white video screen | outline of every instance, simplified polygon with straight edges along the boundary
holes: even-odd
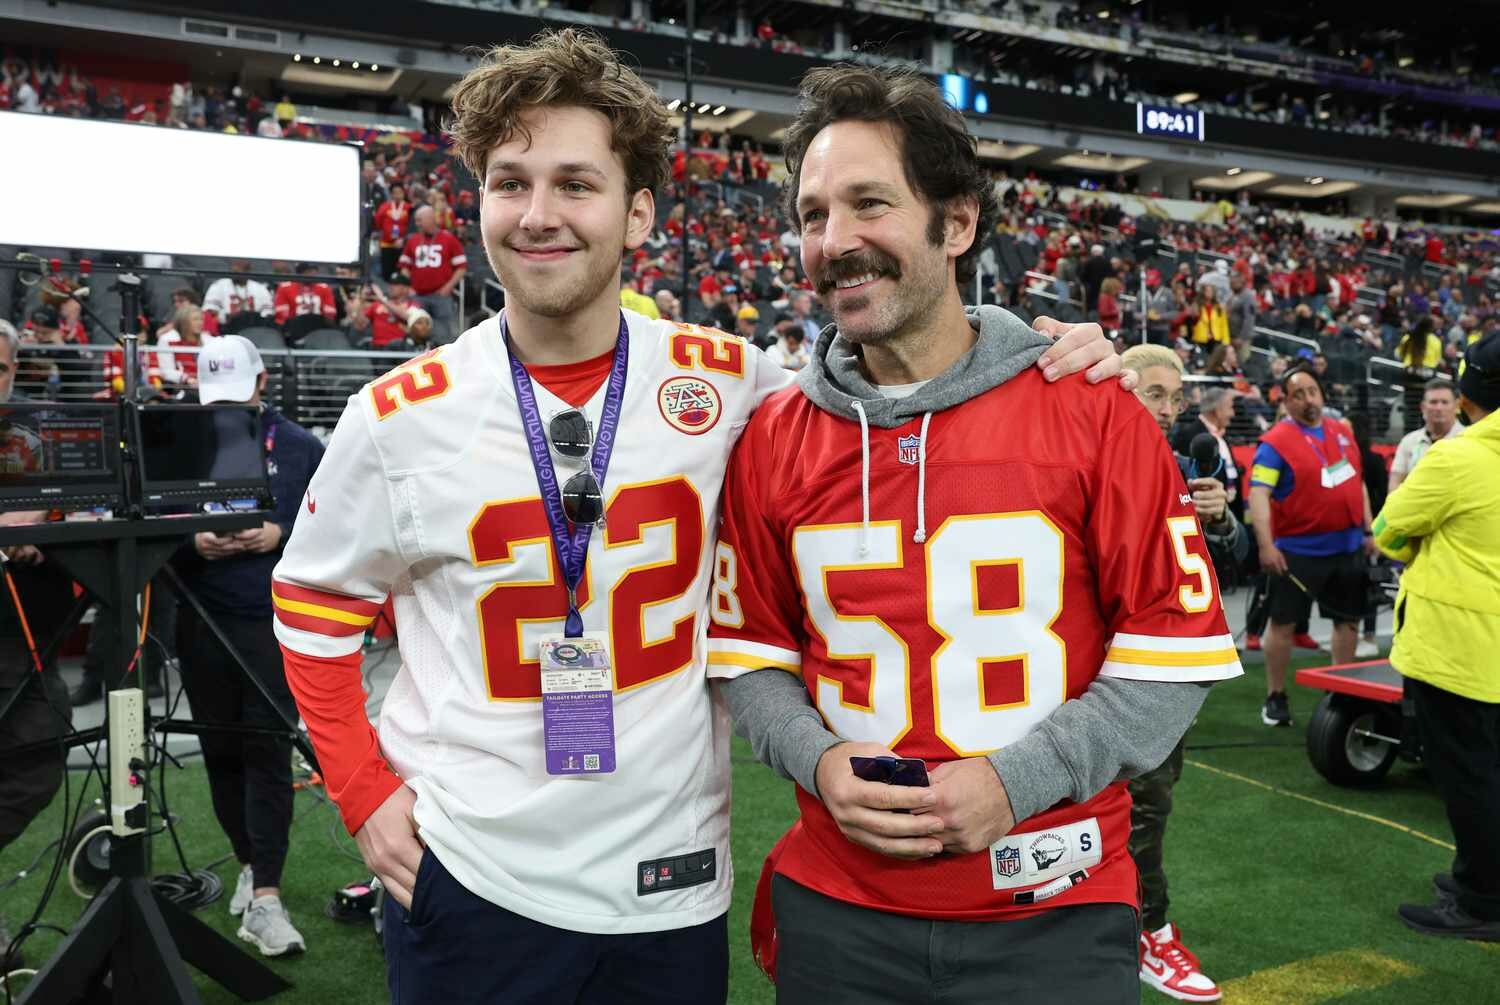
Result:
[[[0,189],[11,194],[0,220],[0,244],[257,259],[345,263],[360,259],[360,151],[352,145],[268,138],[0,111]]]

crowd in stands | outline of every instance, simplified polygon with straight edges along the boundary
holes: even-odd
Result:
[[[1275,419],[1278,374],[1301,354],[1328,373],[1334,400],[1365,401],[1372,357],[1394,359],[1398,370],[1379,376],[1420,399],[1420,386],[1433,376],[1451,376],[1466,344],[1500,323],[1500,248],[1492,236],[1391,229],[1371,220],[1350,236],[1314,233],[1297,218],[1225,201],[1212,224],[1136,220],[1112,205],[1076,198],[1068,203],[1050,183],[998,176],[1003,215],[982,254],[980,296],[1027,314],[1048,313],[1070,320],[1097,320],[1126,344],[1143,338],[1176,348],[1193,374],[1234,385],[1237,423],[1246,439]],[[271,284],[243,276],[249,263],[230,263],[230,275],[207,276],[174,290],[171,307],[147,313],[142,328],[156,344],[145,371],[166,386],[192,383],[192,347],[220,332],[271,329],[293,348],[311,332],[333,329],[353,348],[414,353],[445,341],[500,306],[480,284],[488,271],[478,234],[479,199],[473,179],[446,152],[371,148],[361,173],[373,244],[365,270],[273,262],[270,271],[287,277]],[[658,226],[645,246],[627,260],[621,299],[640,311],[737,332],[768,348],[791,369],[803,365],[827,319],[800,268],[798,232],[779,209],[779,164],[749,140],[706,131],[676,154],[671,184],[658,197]],[[0,102],[34,110],[271,135],[300,135],[295,105],[229,89],[175,85],[161,102],[126,106],[113,87],[104,97],[75,73],[0,92]],[[20,309],[22,342],[88,345],[91,336],[75,302],[54,296]],[[118,385],[123,365],[105,361],[102,393]],[[334,284],[299,279],[309,273],[339,276]],[[778,38],[766,23],[756,39],[769,46]],[[454,307],[459,288],[465,288],[466,317]],[[683,279],[684,230],[691,263]],[[1406,429],[1415,426],[1415,404],[1403,418]],[[44,382],[53,369],[22,375]]]

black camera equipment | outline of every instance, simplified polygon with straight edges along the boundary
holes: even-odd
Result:
[[[125,378],[121,401],[94,405],[14,402],[0,406],[0,447],[20,459],[0,475],[0,510],[109,509],[109,518],[55,521],[0,528],[0,546],[36,545],[86,589],[38,658],[38,674],[14,691],[0,712],[1,723],[26,686],[41,686],[40,674],[91,603],[98,602],[122,641],[141,638],[136,599],[158,570],[182,600],[193,607],[249,681],[276,707],[239,653],[166,561],[198,532],[228,533],[261,525],[270,502],[269,480],[253,411],[242,406],[173,406],[142,401],[136,323],[140,308],[140,278],[122,269],[96,266],[94,271],[118,271]],[[65,736],[67,748],[108,738],[110,768],[104,802],[110,810],[109,880],[19,998],[18,1003],[95,1002],[183,1005],[200,1002],[184,963],[190,963],[244,1000],[262,1000],[292,985],[181,907],[152,889],[147,740],[153,733],[266,733],[259,727],[152,719],[137,645],[114,655],[129,687],[110,693],[105,725]],[[284,718],[277,735],[289,735],[311,764],[317,759],[295,721]],[[35,270],[30,262],[0,262],[0,267]],[[11,747],[0,756],[12,756],[33,747]],[[205,504],[219,504],[220,512],[204,512]],[[97,326],[110,330],[84,305]],[[34,746],[56,748],[55,740]]]

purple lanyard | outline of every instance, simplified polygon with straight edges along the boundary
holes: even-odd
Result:
[[[502,311],[501,320],[502,336],[505,342],[519,410],[568,598],[565,633],[569,637],[580,637],[583,632],[582,619],[577,607],[576,590],[583,576],[593,524],[574,525],[567,519],[547,437],[528,371],[517,357],[509,333],[507,319]],[[628,362],[628,331],[622,311],[614,357],[599,425],[591,452],[591,467],[602,492],[606,473],[622,409]]]

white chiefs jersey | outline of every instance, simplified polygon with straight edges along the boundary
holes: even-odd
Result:
[[[472,328],[453,344],[413,360],[352,396],[313,481],[274,580],[298,602],[277,606],[276,636],[289,650],[320,658],[357,653],[363,633],[340,627],[340,611],[394,599],[402,666],[384,702],[377,730],[385,758],[415,792],[420,835],[460,884],[497,905],[553,927],[599,934],[656,931],[699,925],[727,911],[730,897],[728,721],[707,690],[704,637],[721,487],[730,450],[754,408],[789,376],[737,337],[626,312],[630,352],[621,419],[603,487],[607,526],[592,533],[578,599],[585,630],[609,633],[615,669],[616,771],[606,774],[550,776],[545,768],[538,659],[538,639],[563,630],[567,599],[518,409],[506,349],[497,318]],[[533,382],[542,420],[573,406]],[[584,464],[552,452],[560,484]],[[607,382],[583,409],[597,430]],[[685,866],[704,874],[712,863],[712,880],[680,876]]]

